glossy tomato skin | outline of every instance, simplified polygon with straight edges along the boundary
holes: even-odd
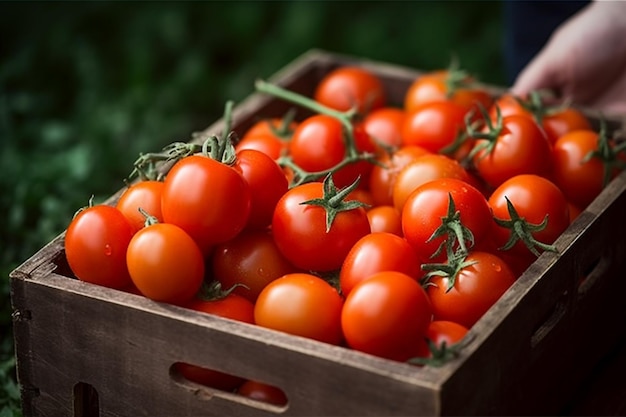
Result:
[[[417,280],[421,273],[420,262],[412,248],[405,239],[394,234],[382,232],[383,233],[370,233],[356,242],[346,257],[340,271],[339,278],[340,287],[343,295],[348,296],[351,290],[360,282],[379,272],[386,271],[394,271],[401,272]]]
[[[293,132],[297,125],[296,121],[288,121],[278,118],[271,118],[269,119],[263,119],[256,122],[245,132],[239,141],[235,144],[235,150],[238,151],[245,149],[254,149],[263,152],[275,160],[287,152],[289,140]]]
[[[254,312],[255,323],[260,326],[336,345],[340,344],[343,338],[341,330],[340,319],[343,301],[336,289],[323,279],[307,273],[292,273],[279,278],[273,281],[262,290],[257,299]]]
[[[65,234],[64,243],[65,254],[70,268],[77,278],[83,281],[102,286],[118,289],[127,287],[132,284],[126,263],[126,251],[135,231],[127,219],[117,208],[106,205],[95,205],[82,210],[72,219]]]
[[[338,270],[341,266],[345,257],[355,242],[371,231],[365,208],[361,207],[339,212],[332,223],[330,230],[326,231],[326,210],[320,206],[301,203],[312,199],[323,198],[323,183],[315,182],[300,185],[292,188],[279,200],[274,213],[272,224],[272,232],[277,245],[282,254],[295,266],[303,270],[322,272]]]
[[[467,182],[471,181],[470,177],[466,169],[456,160],[441,154],[432,153],[417,158],[405,166],[397,175],[395,179],[392,192],[393,204],[401,213],[405,203],[412,192],[420,186],[430,181],[442,178],[456,178]]]
[[[158,223],[144,228],[135,234],[129,244],[126,254],[126,260],[131,278],[138,290],[146,297],[156,301],[170,303],[179,305],[187,302],[195,296],[200,288],[204,279],[205,267],[203,254],[195,242],[186,232],[176,225],[165,223]]]
[[[474,251],[467,256],[466,261],[474,263],[461,269],[455,280],[454,286],[448,291],[450,277],[434,276],[426,287],[427,293],[431,302],[433,311],[433,320],[443,320],[456,322],[469,329],[483,316],[492,305],[496,303],[506,291],[515,281],[515,276],[507,264],[499,257],[491,253]]]
[[[346,298],[341,316],[341,324],[347,344],[353,349],[393,360],[404,361],[415,356],[418,340],[423,338],[432,316],[432,308],[425,291],[415,279],[403,273],[395,271],[381,271],[355,285]]]
[[[262,152],[251,149],[244,149],[236,153],[237,157],[236,166],[248,184],[250,191],[250,213],[246,224],[246,228],[253,229],[261,229],[266,228],[270,225],[275,207],[277,202],[288,189],[288,181],[281,167],[270,157]]]
[[[280,406],[287,405],[288,399],[285,394],[280,388],[254,380],[247,380],[238,388],[237,392],[238,394],[255,400]]]
[[[402,130],[402,144],[406,146],[409,145],[416,145],[424,148],[434,153],[438,153],[448,146],[452,145],[460,134],[465,130],[465,117],[467,110],[451,101],[436,101],[422,104],[411,111],[407,113]]]
[[[442,349],[445,343],[446,349],[461,341],[468,333],[468,328],[456,322],[443,320],[434,320],[430,323],[425,335],[425,339],[428,339],[437,349]],[[419,342],[420,348],[419,352],[417,356],[427,358],[433,358],[433,353],[425,340]]]
[[[398,174],[404,167],[418,157],[432,153],[422,147],[414,146],[404,146],[390,153],[382,153],[377,158],[378,164],[373,165],[369,180],[369,189],[372,195],[375,205],[393,205],[393,185]]]
[[[253,303],[241,296],[231,293],[223,298],[212,300],[204,300],[195,298],[182,306],[197,311],[247,323],[254,324],[254,307]],[[231,391],[239,387],[245,380],[238,376],[211,369],[206,368],[183,362],[179,362],[175,364],[176,370],[184,377],[191,381],[217,389],[227,391]]]
[[[382,232],[391,233],[401,237],[403,237],[401,214],[393,205],[380,205],[370,208],[367,212],[368,219],[370,224],[371,233]]]
[[[402,146],[402,127],[407,114],[403,109],[395,107],[382,107],[372,111],[365,116],[363,120],[363,126],[368,135],[371,137],[375,144],[382,144],[387,147],[396,148]]]
[[[566,107],[556,111],[552,112],[544,116],[542,120],[542,125],[551,143],[555,144],[558,139],[567,133],[577,130],[586,130],[591,131],[593,128],[587,116],[581,111],[572,107]]]
[[[461,224],[472,232],[474,244],[479,244],[490,233],[493,221],[491,210],[486,197],[476,188],[467,182],[453,178],[443,178],[428,182],[417,188],[407,199],[402,212],[403,233],[408,243],[413,247],[421,262],[444,262],[447,258],[446,249],[442,250],[436,255],[438,248],[445,243],[446,235],[431,240],[431,236],[442,224],[442,219],[447,217],[450,197],[454,200],[455,209],[459,212]],[[465,242],[469,249],[470,242]],[[459,248],[457,243],[455,249]]]
[[[372,72],[361,67],[343,66],[329,72],[319,82],[314,92],[314,99],[325,106],[342,111],[346,111],[356,107],[358,113],[363,115],[375,109],[382,107],[386,104],[386,93],[381,80]]]
[[[269,230],[252,230],[243,232],[231,240],[217,245],[212,253],[211,264],[213,277],[222,284],[222,288],[230,288],[239,284],[233,291],[254,303],[262,289],[273,280],[292,272],[300,271],[289,262],[279,250]]]
[[[175,163],[166,177],[162,198],[162,211],[164,222],[179,226],[194,239],[205,255],[210,253],[212,246],[231,239],[243,230],[248,221],[251,205],[251,192],[247,182],[241,173],[232,167],[202,155],[192,155]]]
[[[494,217],[505,220],[510,220],[506,199],[510,200],[519,216],[532,224],[540,224],[547,215],[548,220],[547,227],[543,230],[534,232],[533,237],[540,242],[550,245],[556,240],[569,225],[569,205],[563,193],[552,181],[537,175],[519,175],[511,178],[496,188],[488,200]],[[492,228],[492,236],[497,247],[501,248],[508,240],[511,233],[509,229],[496,225]],[[511,255],[528,257],[530,250],[519,240],[510,250]]]
[[[162,181],[150,180],[144,180],[131,185],[122,193],[116,205],[117,209],[121,211],[128,219],[131,223],[135,232],[143,228],[146,220],[145,215],[140,212],[139,207],[151,216],[155,217],[159,222],[163,221],[161,210],[161,200],[164,184]]]
[[[583,162],[586,155],[590,152],[598,151],[598,133],[590,130],[577,130],[564,135],[555,142],[553,153],[554,169],[554,182],[563,192],[568,200],[578,207],[584,209],[599,195],[603,188],[604,164],[600,159],[596,158]]]
[[[533,119],[520,115],[512,115],[502,119],[503,127],[497,138],[493,149],[489,152],[485,149],[477,152],[472,160],[479,175],[492,187],[496,187],[513,176],[523,174],[533,174],[550,178],[552,165],[552,146],[544,133]],[[483,146],[485,139],[477,139],[474,146]]]

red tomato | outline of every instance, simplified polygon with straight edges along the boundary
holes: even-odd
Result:
[[[86,282],[112,288],[121,289],[130,285],[131,281],[126,262],[126,251],[134,232],[130,223],[123,213],[114,207],[103,205],[96,205],[83,209],[72,219],[65,234],[64,243],[65,254],[70,268],[77,278]]]
[[[178,304],[184,303],[193,298],[201,287],[204,278],[205,268],[203,255],[196,243],[184,230],[174,224],[162,223],[157,223],[143,228],[134,235],[128,246],[126,254],[126,261],[131,278],[138,290],[146,297],[156,301]]]
[[[454,251],[458,250],[462,241],[467,250],[475,244],[479,244],[490,232],[493,220],[490,207],[486,198],[479,190],[464,181],[453,178],[442,178],[425,183],[412,192],[407,199],[402,212],[402,225],[405,238],[415,251],[422,262],[444,262],[447,258],[447,252],[445,248],[450,244]],[[471,235],[456,236],[461,227],[465,228]],[[455,209],[452,216],[448,215],[450,204],[452,198]],[[434,235],[439,231],[444,232],[439,236]]]
[[[360,114],[365,114],[375,109],[382,107],[386,104],[386,94],[383,83],[376,74],[364,68],[352,66],[344,66],[335,69],[326,74],[319,82],[314,92],[313,96],[315,100],[328,107],[341,111],[347,111],[354,108]]]
[[[414,251],[405,239],[394,234],[382,232],[384,233],[372,233],[365,236],[356,242],[346,257],[339,274],[339,281],[342,293],[345,297],[360,282],[381,271],[394,271],[401,272],[415,279],[421,275],[420,263]]]
[[[443,353],[442,350],[447,349],[459,342],[465,337],[468,332],[468,328],[456,322],[443,320],[435,320],[430,323],[425,335],[425,339],[429,340],[437,351],[432,351],[427,341],[425,340],[419,342],[420,348],[417,356],[424,358],[432,358],[437,355]]]
[[[240,234],[231,240],[217,245],[213,252],[211,261],[213,277],[221,283],[223,288],[230,288],[238,284],[242,284],[234,288],[233,292],[245,297],[254,303],[262,289],[270,282],[288,273],[297,272],[295,267],[282,255],[269,231],[262,231],[247,231]]]
[[[243,297],[231,293],[223,297],[209,300],[194,299],[182,306],[197,311],[247,323],[254,324],[254,306],[250,301]],[[191,381],[217,389],[228,391],[232,391],[241,385],[245,380],[238,376],[229,374],[219,371],[181,362],[175,363],[175,368],[182,376]]]
[[[324,197],[324,184],[316,182],[299,185],[292,188],[279,200],[274,213],[272,225],[273,236],[280,251],[293,265],[301,269],[320,272],[336,270],[340,268],[346,255],[354,244],[362,237],[371,232],[366,212],[363,207],[359,207],[338,211],[329,229],[327,231],[327,209],[318,205],[302,204],[307,201]],[[333,201],[334,207],[328,210],[335,210],[340,209],[351,202],[343,202]]]
[[[504,247],[511,237],[512,230],[518,230],[523,227],[528,232],[528,237],[547,245],[551,245],[569,225],[569,205],[563,193],[554,183],[547,179],[536,175],[518,175],[509,179],[496,188],[488,200],[496,219],[511,220],[507,200],[511,202],[520,219],[517,226],[509,228],[496,225],[492,230],[492,236],[498,248]],[[522,240],[517,240],[515,244],[511,249],[513,256],[529,256],[529,250]],[[534,225],[540,225],[544,220],[548,221],[544,229],[537,230],[523,226],[523,223]],[[544,251],[539,247],[538,252]]]
[[[432,276],[426,289],[432,305],[433,315],[433,320],[444,320],[456,322],[470,329],[504,293],[515,281],[515,276],[507,264],[499,257],[491,253],[474,251],[469,254],[464,261],[468,264],[459,270],[457,275],[452,277],[446,276]]]
[[[479,175],[492,187],[496,187],[513,176],[523,174],[534,174],[550,178],[552,163],[552,147],[544,133],[532,119],[522,115],[512,115],[503,118],[501,128],[496,127],[493,133],[493,139],[477,139],[474,146],[475,154],[472,161]]]
[[[271,222],[275,206],[278,201],[287,190],[289,186],[288,181],[281,167],[269,156],[259,151],[251,149],[243,149],[237,153],[236,165],[248,184],[250,191],[250,214],[245,228],[256,229],[260,229],[268,227]]]
[[[125,189],[117,202],[116,206],[129,220],[135,231],[137,231],[143,228],[146,220],[145,216],[138,210],[141,208],[150,215],[155,217],[159,222],[163,221],[161,210],[161,198],[164,185],[163,181],[149,180],[144,180],[136,183]]]
[[[341,325],[348,346],[353,349],[393,360],[404,361],[416,354],[417,341],[423,337],[431,320],[432,309],[425,291],[415,279],[403,273],[395,271],[381,271],[355,285],[346,298],[341,315]]]
[[[397,175],[402,169],[416,158],[431,153],[425,149],[417,146],[404,146],[390,153],[384,153],[377,157],[378,164],[373,165],[369,180],[369,189],[372,195],[373,200],[376,205],[393,205],[393,185]]]
[[[490,94],[484,89],[474,84],[474,79],[460,71],[444,69],[446,70],[436,70],[425,74],[415,79],[406,92],[404,99],[404,109],[410,112],[425,103],[440,101],[450,101],[463,107],[466,112],[474,108],[479,104],[486,108],[490,106],[493,100]]]
[[[424,148],[434,153],[439,153],[445,148],[452,145],[465,130],[465,116],[468,112],[465,108],[450,101],[437,101],[425,103],[408,112],[402,130],[402,144],[406,146],[409,145],[416,145]]]
[[[594,157],[586,161],[584,159],[589,153],[599,151],[599,133],[589,130],[577,130],[563,135],[556,142],[553,150],[554,172],[554,182],[563,192],[568,200],[580,208],[586,208],[600,193],[604,187],[605,163],[601,158]],[[617,171],[608,177],[613,178]]]
[[[489,114],[490,118],[494,123],[497,119],[497,112],[499,111],[502,118],[512,115],[522,115],[535,121],[535,116],[531,110],[525,107],[525,100],[508,93],[506,93],[495,99],[495,100],[489,108]]]
[[[547,113],[542,120],[542,125],[551,143],[554,145],[559,138],[569,132],[577,130],[587,130],[591,131],[593,128],[588,118],[581,111],[571,107],[567,107]]]
[[[260,293],[255,305],[254,315],[256,324],[260,326],[337,345],[342,342],[342,337],[340,321],[343,300],[335,288],[321,278],[307,273],[292,273],[279,278],[268,284]]]
[[[367,114],[363,120],[364,129],[378,147],[389,147],[396,148],[402,146],[402,127],[407,114],[403,109],[395,107],[381,107]]]
[[[394,234],[398,236],[403,236],[401,214],[393,205],[381,205],[373,207],[367,211],[368,221],[369,219],[370,227],[372,233],[381,232],[385,232]]]
[[[238,394],[252,399],[266,403],[282,406],[287,404],[288,399],[283,391],[279,388],[275,386],[252,380],[247,380],[238,388],[237,392]]]
[[[271,118],[260,120],[253,124],[243,135],[235,146],[236,151],[247,149],[254,149],[262,152],[275,160],[288,151],[288,144],[294,129],[297,125],[297,122],[287,119]]]
[[[164,222],[179,226],[197,242],[204,254],[208,254],[213,245],[229,240],[241,232],[248,222],[251,204],[251,193],[249,185],[240,172],[227,165],[202,155],[192,155],[176,162],[167,175],[162,197],[162,211]]]
[[[411,193],[420,186],[432,180],[443,178],[454,178],[469,182],[470,180],[469,174],[463,166],[455,160],[444,155],[438,154],[427,154],[415,159],[404,167],[397,175],[394,183],[392,192],[393,200],[393,205],[401,212],[406,201]]]

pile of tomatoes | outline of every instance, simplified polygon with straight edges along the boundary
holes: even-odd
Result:
[[[609,138],[604,130],[596,131],[583,113],[570,106],[547,107],[539,95],[526,98],[493,95],[465,72],[454,68],[423,74],[412,83],[400,105],[390,104],[382,81],[372,71],[356,66],[343,66],[325,75],[309,98],[260,82],[256,89],[310,109],[313,114],[299,121],[292,117],[261,119],[237,138],[230,130],[206,138],[201,146],[174,144],[165,155],[173,162],[164,179],[145,175],[126,188],[115,205],[90,205],[76,214],[65,234],[65,252],[72,271],[81,280],[142,295],[148,298],[358,350],[392,360],[421,364],[448,356],[471,328],[543,251],[556,251],[554,241],[624,165],[623,147]],[[216,380],[214,373],[181,363],[178,369],[190,379],[233,391],[244,381],[235,377]]]

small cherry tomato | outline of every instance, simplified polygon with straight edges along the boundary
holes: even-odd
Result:
[[[161,198],[164,185],[163,181],[149,180],[144,180],[131,185],[122,192],[116,206],[128,219],[131,223],[135,231],[137,231],[143,228],[146,220],[145,216],[139,211],[139,207],[156,218],[159,222],[163,221],[161,210]]]
[[[381,205],[379,206],[375,206],[368,210],[367,214],[370,225],[371,233],[381,232],[385,232],[394,234],[403,237],[401,214],[393,205]]]
[[[343,66],[335,69],[326,74],[320,81],[316,87],[313,96],[315,100],[328,107],[341,111],[345,111],[355,108],[360,115],[365,114],[377,108],[383,107],[386,103],[386,93],[382,82],[376,74],[364,68],[352,66]]]

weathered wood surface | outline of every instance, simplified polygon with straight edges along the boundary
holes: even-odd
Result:
[[[626,237],[616,235],[615,230],[626,230],[623,214],[626,210],[626,172],[613,182],[555,243],[561,254],[546,253],[540,257],[505,295],[470,331],[470,341],[457,359],[440,368],[422,368],[396,363],[345,349],[159,303],[130,294],[86,284],[72,278],[63,253],[63,234],[13,272],[11,283],[19,380],[22,385],[25,415],[57,416],[74,414],[73,387],[80,382],[92,385],[98,393],[99,412],[103,416],[295,415],[377,415],[554,414],[570,403],[572,395],[597,362],[620,340],[626,329],[626,311],[623,307]],[[398,103],[409,82],[420,73],[409,69],[312,50],[269,80],[309,96],[317,80],[335,66],[356,62],[375,71],[384,80],[393,102]],[[274,384],[286,391],[290,404],[284,409],[264,405],[186,382],[170,371],[171,365],[179,360]],[[282,116],[290,105],[259,94],[253,94],[234,110],[234,130],[241,133],[260,117]],[[223,121],[218,121],[204,131],[217,134],[223,127]],[[579,278],[587,273],[587,279],[579,286]],[[114,202],[119,192],[108,201]]]

